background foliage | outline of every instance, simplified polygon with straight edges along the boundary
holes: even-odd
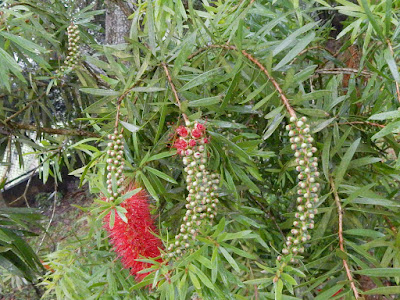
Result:
[[[181,115],[185,112],[191,120],[205,119],[211,135],[211,169],[221,174],[221,202],[216,223],[198,238],[198,247],[174,264],[162,265],[155,263],[153,272],[142,283],[136,283],[121,266],[109,247],[101,218],[114,207],[95,202],[88,212],[90,230],[87,236],[46,256],[46,261],[52,269],[42,279],[50,298],[99,299],[162,299],[355,299],[344,263],[349,265],[355,285],[361,296],[399,294],[400,262],[398,237],[400,196],[399,181],[400,78],[397,65],[399,48],[399,1],[300,1],[203,1],[203,5],[180,1],[163,0],[138,2],[131,19],[131,28],[125,44],[103,45],[92,34],[101,36],[102,28],[92,17],[103,13],[88,6],[83,9],[74,9],[64,1],[28,1],[22,2],[3,1],[0,19],[1,106],[0,147],[2,154],[10,144],[18,148],[23,142],[33,146],[42,162],[40,171],[45,182],[50,175],[61,179],[61,170],[64,165],[96,194],[105,190],[105,159],[106,135],[113,131],[118,98],[121,103],[121,124],[124,128],[125,160],[125,176],[143,186],[150,194],[161,235],[167,245],[177,231],[184,212],[185,185],[180,160],[170,148],[176,126],[182,122]],[[275,78],[297,113],[308,117],[316,143],[321,169],[321,190],[315,229],[301,264],[294,267],[282,265],[276,260],[294,218],[296,186],[295,162],[285,127],[288,115],[280,99],[280,94],[262,72],[242,54],[241,49],[251,53]],[[67,39],[65,31],[71,20],[79,25],[82,55],[79,67],[63,76],[55,75],[65,58]],[[174,99],[163,65],[167,64],[182,103],[181,112]],[[347,15],[342,32],[333,26],[338,14]],[[231,45],[237,48],[229,50],[214,45]],[[343,231],[337,229],[343,215]]]

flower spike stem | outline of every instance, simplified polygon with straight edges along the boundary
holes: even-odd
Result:
[[[59,74],[63,74],[68,68],[75,68],[77,65],[79,61],[79,57],[80,53],[78,44],[80,39],[78,26],[72,22],[71,22],[67,29],[68,41],[68,49],[67,56],[64,62],[64,65],[60,68],[60,72],[56,72]]]
[[[215,218],[217,205],[219,203],[217,190],[219,182],[218,175],[208,171],[206,166],[208,157],[207,152],[206,145],[209,141],[205,134],[206,128],[202,123],[186,121],[186,126],[179,126],[176,131],[179,137],[175,142],[173,147],[177,149],[178,153],[182,156],[182,160],[185,167],[186,179],[188,194],[186,208],[187,209],[180,228],[180,233],[175,236],[175,243],[169,245],[167,254],[169,259],[175,256],[180,256],[192,247],[196,236],[201,228],[210,223]]]
[[[317,169],[318,165],[317,158],[312,155],[318,150],[312,144],[314,140],[310,134],[310,128],[305,117],[298,119],[291,116],[290,123],[286,128],[289,132],[291,147],[295,152],[294,155],[296,158],[296,170],[298,174],[297,206],[297,212],[295,215],[296,220],[292,223],[294,228],[286,239],[286,246],[282,251],[283,255],[296,255],[304,253],[304,243],[311,239],[309,230],[314,228],[314,217],[317,211],[313,204],[319,202],[318,191],[321,185],[315,181],[320,174]]]

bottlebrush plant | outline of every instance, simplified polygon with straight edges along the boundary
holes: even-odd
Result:
[[[4,30],[0,30],[0,61],[4,62],[0,74],[5,109],[1,110],[1,150],[24,141],[32,146],[31,139],[27,140],[27,130],[40,132],[34,139],[43,162],[40,169],[44,179],[53,174],[59,178],[62,163],[69,166],[77,160],[85,162],[72,172],[99,197],[85,216],[89,223],[88,236],[55,252],[47,262],[54,272],[45,278],[52,298],[187,299],[367,299],[371,296],[398,297],[400,272],[399,244],[399,123],[400,89],[398,65],[400,8],[398,1],[318,1],[229,0],[221,1],[138,1],[133,10],[122,1],[117,1],[127,15],[128,33],[122,45],[108,45],[100,42],[102,21],[87,22],[93,8],[77,11],[73,18],[79,23],[81,52],[79,65],[55,88],[53,74],[59,63],[53,57],[62,57],[67,51],[64,32],[71,20],[60,1],[44,1],[12,2],[0,17]],[[145,216],[129,211],[128,200],[133,197],[129,182],[148,192],[155,235],[145,235],[147,240],[159,237],[158,252],[141,256],[142,247],[132,251],[133,243],[125,243],[121,251],[104,226],[104,217],[108,218],[109,229],[130,232],[129,220],[148,220]],[[64,120],[52,107],[60,98],[66,110]],[[135,252],[134,260],[118,259],[119,252]],[[53,7],[52,14],[43,9],[43,2]],[[15,37],[21,34],[38,47]],[[34,72],[22,66],[31,62]],[[132,268],[135,261],[146,269]],[[41,29],[36,33],[32,24]]]

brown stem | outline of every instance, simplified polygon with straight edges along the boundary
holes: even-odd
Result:
[[[76,136],[97,137],[101,137],[98,134],[79,129],[60,129],[54,128],[38,127],[33,125],[22,123],[18,123],[9,121],[8,123],[4,124],[0,124],[0,130],[1,130],[6,134],[11,135],[12,133],[11,129],[21,129],[25,130],[42,132],[50,134],[54,134],[70,136]]]
[[[227,44],[221,45],[212,44],[198,50],[188,57],[191,59],[197,55],[198,55],[210,48],[231,50],[239,52],[239,51],[249,60],[261,70],[267,77],[274,86],[278,92],[283,103],[290,116],[296,118],[296,114],[294,110],[290,104],[288,99],[284,93],[282,89],[278,83],[275,79],[261,63],[261,62],[245,50],[240,50],[235,46]]]
[[[400,104],[400,89],[399,84],[395,79],[395,81],[397,96],[399,102]],[[393,57],[394,57],[394,53],[392,45],[389,39],[387,40],[388,46]],[[397,66],[396,67],[397,69]]]
[[[32,101],[27,104],[22,108],[6,119],[5,118],[4,123],[8,123],[11,120],[16,117],[27,109],[34,103],[38,101],[42,96],[46,94],[47,93],[44,93],[38,97],[39,98]]]
[[[388,217],[384,215],[383,217],[388,225],[389,225],[390,229],[394,232],[393,233],[397,235],[398,232],[397,229]]]
[[[172,80],[170,73],[166,64],[167,63],[162,63],[162,65],[164,69],[166,75],[170,86],[173,92],[174,96],[175,99],[179,108],[182,113],[185,122],[189,122],[188,118],[185,113],[182,112],[182,107],[177,91],[175,86]]]
[[[338,226],[339,246],[341,251],[345,252],[344,246],[343,229],[343,216],[344,212],[342,207],[341,205],[341,201],[338,194],[332,177],[330,177],[330,183],[334,196],[335,201],[336,203],[338,214]],[[349,281],[350,281],[350,285],[354,295],[355,299],[359,299],[359,294],[356,288],[350,268],[346,259],[343,259],[343,265],[346,271],[346,274]]]

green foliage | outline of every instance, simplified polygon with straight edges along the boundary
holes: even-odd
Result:
[[[39,227],[38,221],[39,221],[41,217],[35,210],[26,208],[2,208],[0,211],[0,270],[1,273],[3,268],[8,274],[24,278],[30,282],[36,282],[37,276],[43,273],[44,269],[36,253],[26,241],[26,238],[37,235],[31,231],[33,226]]]
[[[221,202],[216,223],[197,237],[197,248],[191,250],[181,260],[165,265],[153,260],[150,274],[139,284],[121,266],[106,241],[101,219],[121,203],[95,202],[92,210],[91,233],[82,240],[48,255],[48,264],[53,270],[44,279],[49,294],[58,298],[119,299],[285,299],[327,299],[331,297],[355,299],[342,260],[349,265],[357,288],[362,295],[365,288],[358,274],[368,277],[375,287],[364,294],[398,294],[400,260],[398,239],[400,195],[399,97],[396,85],[399,81],[398,60],[399,22],[398,1],[361,1],[357,4],[347,1],[336,1],[338,12],[349,16],[337,42],[339,56],[323,46],[329,35],[331,24],[318,19],[318,12],[324,9],[334,10],[324,1],[206,1],[200,10],[191,2],[159,0],[139,2],[131,17],[132,23],[127,43],[119,45],[102,45],[89,38],[88,29],[98,32],[99,28],[88,21],[97,12],[90,8],[76,16],[84,43],[90,48],[82,58],[83,64],[59,82],[53,76],[62,63],[49,54],[50,49],[59,56],[65,53],[66,31],[70,12],[57,1],[50,1],[45,10],[41,2],[32,1],[5,9],[4,20],[14,20],[0,32],[0,49],[3,107],[0,116],[5,128],[14,128],[15,139],[5,134],[0,147],[3,152],[10,137],[17,148],[21,142],[33,145],[43,160],[43,174],[57,176],[62,164],[72,167],[78,158],[85,165],[72,172],[89,185],[92,193],[107,195],[105,150],[107,134],[113,132],[118,98],[121,102],[120,125],[124,127],[125,177],[150,192],[161,236],[167,245],[178,230],[184,213],[185,185],[180,161],[169,148],[183,112],[192,120],[205,119],[210,132],[210,169],[221,174]],[[299,265],[277,260],[294,219],[297,180],[294,159],[285,127],[288,115],[280,96],[283,91],[297,114],[308,116],[321,164],[321,190],[315,229]],[[83,128],[96,136],[69,135],[65,138],[42,130],[31,142],[17,123],[32,121],[39,127]],[[281,93],[245,54],[250,52],[283,89]],[[360,60],[354,70],[345,54],[353,43]],[[181,103],[178,107],[163,64],[168,66]],[[338,231],[339,215],[337,198],[343,209],[343,233]],[[65,112],[60,116],[54,104],[57,98],[65,105]],[[13,126],[4,121],[25,106],[13,120]],[[340,246],[339,234],[343,236],[343,251]],[[39,52],[29,50],[36,44]],[[18,63],[31,57],[25,65]]]

